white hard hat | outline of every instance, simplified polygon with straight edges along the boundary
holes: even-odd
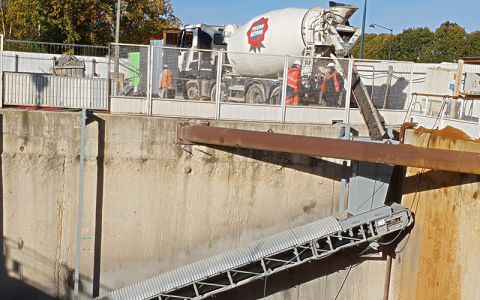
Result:
[[[166,64],[163,65],[164,68],[168,68],[168,65]]]
[[[299,59],[295,59],[297,60],[294,60],[293,65],[301,65],[301,61]]]
[[[332,62],[328,64],[327,67],[328,68],[335,68],[335,64]]]

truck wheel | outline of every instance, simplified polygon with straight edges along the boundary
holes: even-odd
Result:
[[[221,84],[221,91],[220,102],[225,102],[227,101],[227,97],[226,88],[225,84]],[[214,84],[211,90],[210,96],[211,94],[210,100],[213,102],[217,101],[216,100],[216,84]]]
[[[281,103],[281,91],[282,87],[280,86],[276,86],[271,93],[270,98],[270,99],[269,103],[273,105],[280,105]]]
[[[187,99],[190,100],[199,100],[200,98],[200,92],[198,84],[196,81],[188,81],[186,85],[186,89]]]
[[[262,85],[260,84],[252,84],[248,89],[246,93],[245,98],[246,103],[253,104],[260,104],[265,103],[265,93]]]

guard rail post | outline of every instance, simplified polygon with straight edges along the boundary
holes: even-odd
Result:
[[[347,81],[346,97],[345,102],[345,119],[344,123],[348,125],[350,122],[350,102],[352,94],[352,87],[353,69],[354,61],[353,59],[349,59]],[[345,135],[349,136],[350,133],[346,131]]]
[[[148,57],[147,64],[147,111],[146,115],[150,116],[152,115],[153,103],[152,91],[153,71],[153,48],[150,44],[148,47],[148,51],[147,56]]]
[[[289,60],[289,58],[288,54],[284,59],[283,81],[282,83],[281,102],[281,121],[283,124],[286,120],[286,97],[288,81]]]
[[[221,110],[220,112],[221,106],[222,87],[221,89],[222,82],[222,73],[224,57],[225,54],[223,50],[219,50],[218,53],[217,68],[215,92],[215,120],[219,120],[221,116]]]
[[[0,35],[0,98],[0,108],[2,108],[3,107],[4,99],[3,91],[4,71],[4,34]]]

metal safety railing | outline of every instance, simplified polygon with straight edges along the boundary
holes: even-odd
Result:
[[[100,57],[104,57],[108,56],[109,47],[107,46],[86,45],[45,42],[31,41],[18,40],[4,39],[4,51],[19,52],[33,53],[54,54],[65,54],[79,56]]]
[[[305,58],[277,55],[269,55],[155,46],[120,44],[111,44],[110,73],[116,84],[118,93],[112,94],[111,107],[113,113],[138,113],[152,115],[217,119],[250,120],[299,123],[329,123],[340,120],[362,123],[362,117],[357,108],[350,88],[352,84],[348,77],[349,60],[336,60],[325,58],[313,59],[312,66],[316,71],[316,78],[305,79],[301,88],[308,89],[298,101],[290,99],[291,92],[287,82],[288,72],[294,61]],[[341,61],[346,69],[338,72],[338,88],[330,84],[323,86],[322,81],[326,74],[326,66],[333,61],[341,70]],[[393,88],[390,95],[402,92],[403,99],[401,104],[395,103],[396,107],[384,107],[402,114],[406,112],[410,90],[401,84],[403,89]],[[388,67],[382,65],[375,70],[375,75],[368,74],[368,70],[361,70],[360,74],[362,79],[384,73]],[[171,84],[162,90],[162,75],[165,68],[171,73]],[[399,81],[411,82],[411,76],[403,76],[400,81],[396,73],[392,85]],[[362,61],[362,65],[377,64],[381,62]],[[385,85],[380,78],[375,83]],[[406,70],[413,63],[407,63]],[[376,90],[370,86],[369,91]],[[396,118],[403,119],[404,115]]]
[[[3,104],[21,103],[36,104],[41,97],[52,97],[38,83],[25,81],[25,76],[12,77],[12,73],[41,74],[45,76],[62,74],[54,63],[64,54],[74,54],[82,63],[83,68],[79,73],[85,78],[109,80],[109,84],[104,84],[104,80],[99,80],[94,94],[101,95],[100,101],[108,104],[89,106],[90,100],[83,99],[76,102],[89,104],[84,108],[107,107],[111,113],[139,114],[176,117],[233,120],[244,120],[295,123],[321,123],[328,124],[339,122],[363,125],[364,117],[357,106],[357,96],[352,90],[356,77],[347,76],[353,72],[360,78],[366,95],[379,111],[383,119],[377,121],[396,126],[413,117],[421,121],[426,118],[434,118],[443,98],[418,96],[419,93],[439,92],[436,87],[448,87],[447,78],[454,70],[455,65],[421,64],[406,62],[336,59],[332,58],[308,58],[312,76],[303,76],[300,99],[292,98],[292,90],[288,85],[288,73],[294,62],[307,59],[301,57],[193,49],[151,45],[112,44],[108,47],[102,47],[6,40],[2,42],[2,73],[8,74],[8,80],[3,81],[1,87],[9,93],[3,93]],[[478,120],[480,112],[479,102],[471,99],[455,102],[456,116],[444,118],[449,122],[460,122],[473,128],[473,136],[480,136]],[[89,88],[89,84],[77,86],[75,80],[52,80],[48,86],[57,90]],[[327,65],[332,63],[336,66],[337,73],[334,80],[327,72]],[[71,100],[56,100],[52,98],[44,103],[56,102],[69,107]],[[438,68],[450,68],[446,78],[438,75]],[[164,82],[164,71],[169,73],[169,79]],[[452,106],[448,104],[444,113],[448,113]],[[23,96],[31,99],[19,101]],[[324,84],[328,76],[331,80]],[[22,90],[30,90],[30,95]]]
[[[1,35],[1,84],[2,106],[21,106],[34,107],[65,108],[101,110],[109,110],[110,82],[108,78],[108,47],[27,41],[5,40]]]

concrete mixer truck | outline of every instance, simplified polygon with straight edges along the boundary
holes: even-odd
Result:
[[[318,86],[318,82],[322,77],[319,73],[326,65],[328,61],[314,60],[319,57],[329,57],[333,55],[338,58],[349,57],[352,47],[360,35],[360,29],[350,26],[348,21],[357,9],[355,6],[331,2],[329,8],[314,8],[310,9],[288,8],[269,12],[256,17],[241,27],[235,25],[217,26],[201,24],[184,26],[179,33],[178,46],[183,49],[179,53],[178,64],[180,74],[179,83],[185,99],[195,100],[206,99],[215,99],[216,90],[217,64],[222,63],[222,78],[221,97],[222,101],[234,101],[250,103],[259,103],[280,104],[281,97],[283,73],[285,66],[285,56],[301,57],[301,72],[304,94],[313,94],[308,90]],[[198,51],[201,50],[226,50],[220,61],[218,51]]]

